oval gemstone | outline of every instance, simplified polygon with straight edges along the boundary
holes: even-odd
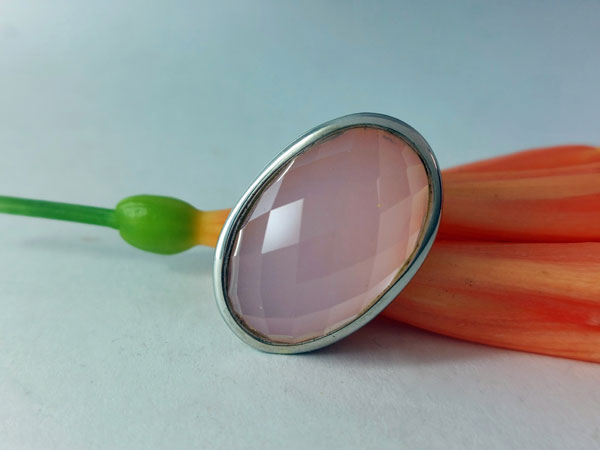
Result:
[[[238,231],[230,257],[226,288],[230,309],[248,331],[271,342],[294,344],[324,336],[356,319],[372,305],[401,274],[416,249],[428,210],[430,190],[426,170],[420,158],[406,142],[392,133],[377,128],[359,127],[350,129],[318,142],[282,168],[257,200]]]

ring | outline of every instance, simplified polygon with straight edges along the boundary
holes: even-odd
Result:
[[[275,353],[300,353],[314,350],[336,342],[369,322],[401,292],[423,263],[435,239],[441,215],[442,187],[439,165],[429,145],[415,129],[393,117],[372,113],[358,113],[331,120],[309,131],[291,144],[263,169],[232,210],[221,232],[216,249],[213,272],[215,296],[221,315],[235,334],[245,342],[259,350]]]

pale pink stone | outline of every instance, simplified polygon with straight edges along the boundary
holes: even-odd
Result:
[[[428,177],[420,158],[403,140],[383,130],[362,127],[351,129],[315,145],[287,165],[263,193],[237,235],[229,266],[227,290],[232,310],[250,331],[276,342],[296,343],[322,336],[345,325],[362,314],[395,280],[417,246],[429,203]]]

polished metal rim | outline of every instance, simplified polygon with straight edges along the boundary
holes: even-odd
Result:
[[[233,332],[246,343],[260,350],[273,353],[298,353],[311,351],[331,344],[350,334],[370,321],[380,312],[401,292],[423,263],[434,241],[440,221],[442,201],[442,185],[438,163],[429,145],[417,131],[404,122],[389,116],[373,113],[357,113],[332,120],[314,128],[293,142],[266,166],[246,191],[231,212],[221,232],[216,248],[213,275],[215,296],[220,313]],[[255,202],[282,168],[316,143],[344,130],[356,127],[369,127],[381,129],[396,135],[408,143],[422,160],[429,179],[429,206],[417,248],[394,283],[366,310],[359,316],[344,326],[323,336],[295,344],[272,342],[253,333],[242,324],[231,309],[226,287],[229,260],[235,238],[246,216],[252,209]]]

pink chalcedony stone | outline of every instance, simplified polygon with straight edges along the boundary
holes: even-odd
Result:
[[[282,169],[258,200],[236,236],[230,260],[227,285],[230,308],[248,330],[273,342],[296,343],[323,336],[349,323],[366,311],[397,278],[417,246],[429,205],[429,183],[423,163],[411,147],[391,133],[375,128],[360,127],[347,130],[336,136],[317,143]]]

